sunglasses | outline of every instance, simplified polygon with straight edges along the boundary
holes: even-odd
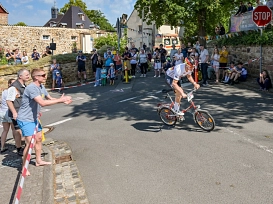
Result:
[[[38,76],[46,77],[46,74],[42,74],[44,75],[35,75]]]

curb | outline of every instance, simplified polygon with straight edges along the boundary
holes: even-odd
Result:
[[[42,199],[42,203],[46,204],[50,204],[54,203],[54,192],[53,185],[52,185],[54,180],[53,179],[53,165],[48,165],[44,167],[43,176],[43,188]],[[43,145],[43,149],[46,154],[45,155],[45,160],[47,160],[53,163],[53,156],[51,151],[48,147],[44,146]]]
[[[81,178],[80,173],[75,162],[72,158],[72,151],[69,145],[62,141],[53,140],[52,138],[46,138],[43,144],[48,150],[52,152],[51,156],[52,160],[51,170],[44,173],[44,180],[47,178],[49,179],[45,182],[44,191],[51,191],[48,193],[43,194],[43,203],[53,204],[54,203],[78,203],[89,204],[83,183]],[[44,198],[45,196],[49,196],[49,199]],[[49,173],[52,174],[47,177]]]

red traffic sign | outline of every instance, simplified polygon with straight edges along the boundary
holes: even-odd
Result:
[[[259,27],[265,26],[266,25],[271,22],[272,18],[272,13],[271,9],[267,6],[266,5],[262,5],[257,7],[253,10],[252,17],[252,19],[255,24]]]

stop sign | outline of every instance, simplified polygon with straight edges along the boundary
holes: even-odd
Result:
[[[257,7],[253,10],[252,17],[252,19],[255,24],[259,27],[265,26],[266,25],[271,22],[272,18],[272,13],[271,9],[267,6],[266,5],[262,5]]]

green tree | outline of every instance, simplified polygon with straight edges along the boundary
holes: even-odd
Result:
[[[230,17],[238,8],[239,4],[242,1],[236,0],[213,0],[215,1],[207,0],[150,0],[136,0],[135,8],[138,12],[139,16],[142,16],[142,12],[144,12],[144,19],[148,23],[155,22],[157,27],[166,24],[173,26],[185,26],[185,38],[196,35],[201,36],[211,35],[215,35],[214,29],[216,25],[222,24],[228,31],[228,24]],[[198,40],[202,41],[201,39]]]
[[[100,10],[88,10],[87,7],[86,3],[81,0],[69,0],[69,2],[64,5],[60,10],[61,13],[65,13],[71,6],[76,6],[81,8],[91,21],[100,26],[100,29],[108,31],[113,31],[115,30],[108,20]]]
[[[106,36],[102,36],[98,38],[94,39],[94,43],[96,48],[99,49],[104,46],[115,47],[117,50],[118,46],[118,37],[116,33],[114,34],[107,34]],[[122,52],[125,47],[127,43],[125,36],[124,38],[121,38],[120,42],[120,46]]]
[[[15,26],[28,26],[23,22],[19,22],[15,24],[13,25]]]

